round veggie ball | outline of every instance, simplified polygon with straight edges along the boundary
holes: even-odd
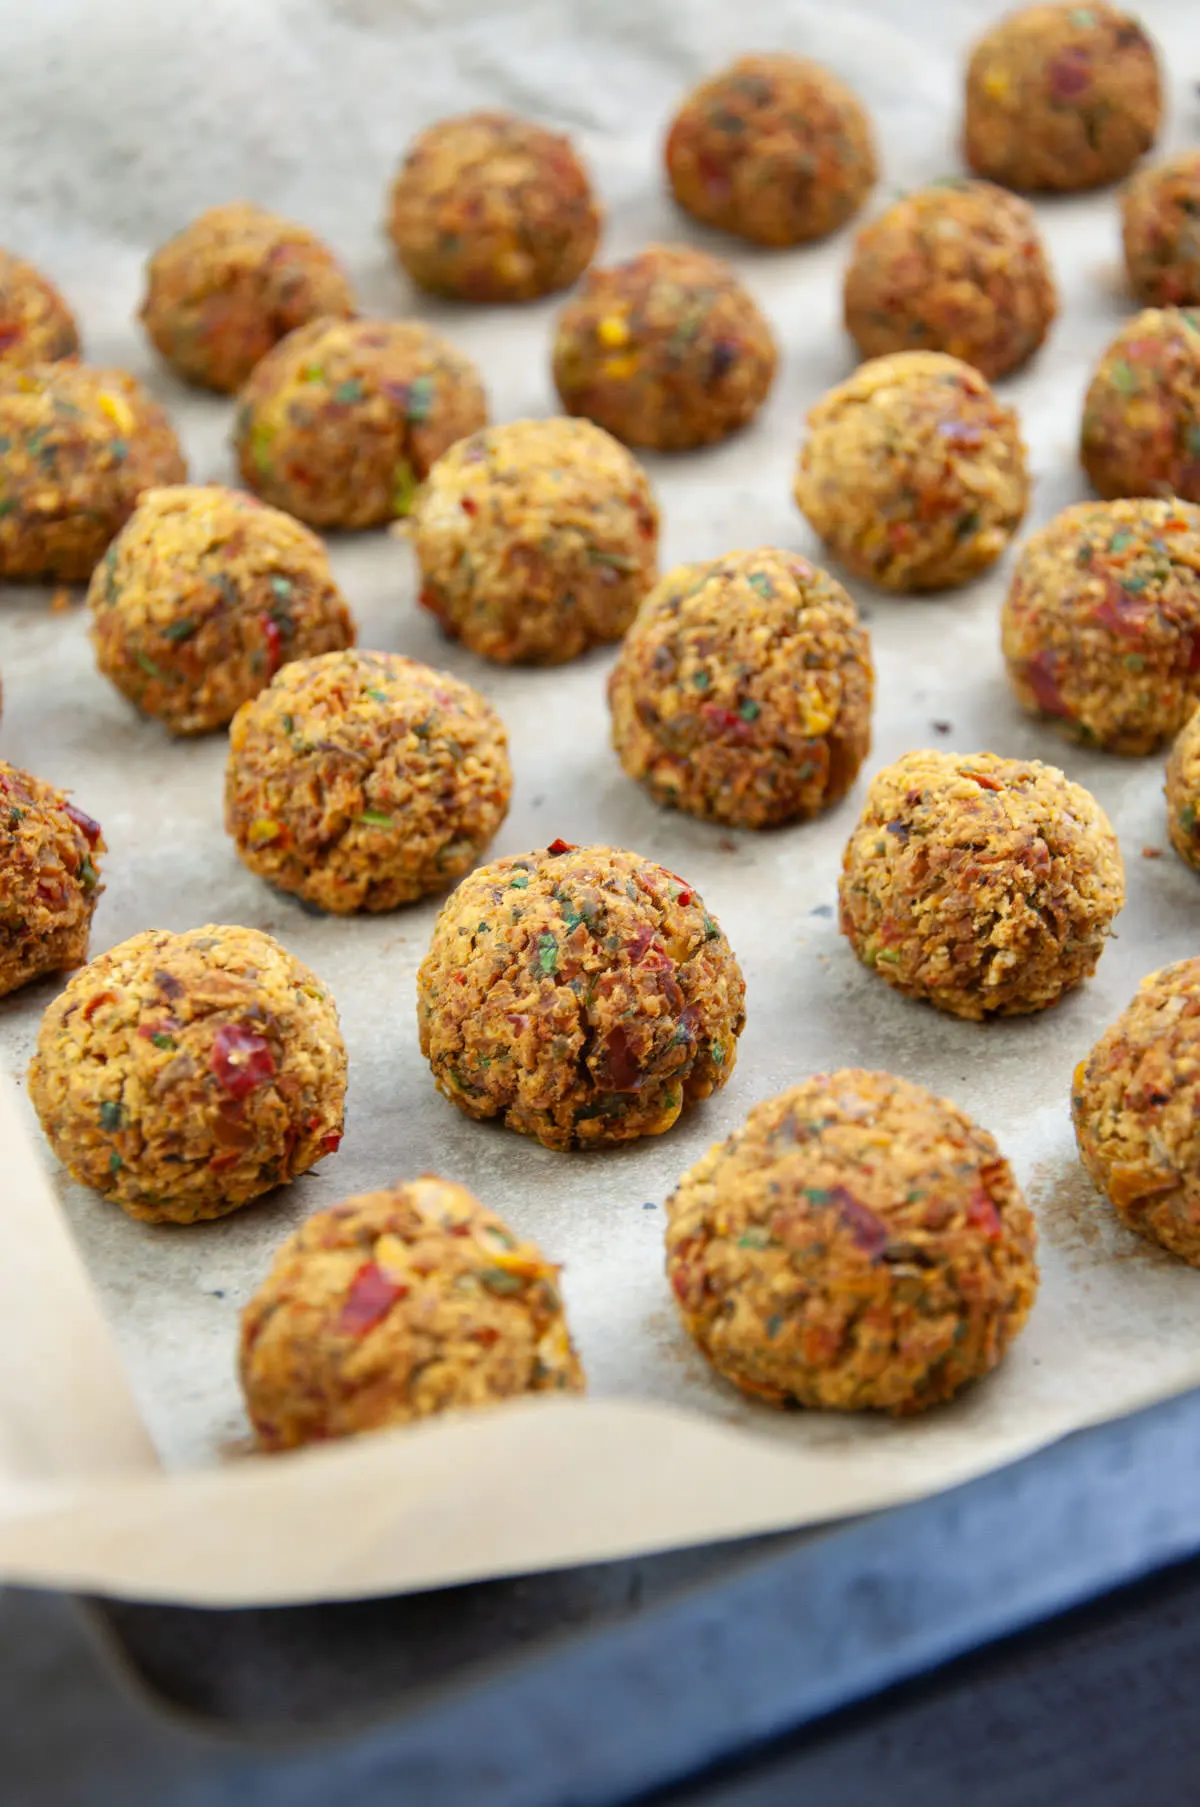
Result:
[[[771,330],[752,297],[726,262],[686,246],[652,245],[630,260],[590,272],[581,292],[560,313],[553,351],[553,377],[567,413],[588,416],[625,443],[663,450],[686,449],[719,441],[746,424],[757,413],[773,381],[777,354]]]
[[[439,122],[418,135],[408,151],[391,190],[388,228],[400,261],[416,284],[434,293],[484,303],[524,301],[559,290],[574,282],[593,257],[603,219],[587,174],[568,138],[507,112],[478,111]]]
[[[233,437],[243,478],[261,497],[317,527],[355,529],[380,525],[411,511],[419,483],[448,446],[487,421],[486,397],[475,366],[465,355],[419,322],[323,319],[311,322],[285,337],[255,368],[241,393]]]
[[[587,420],[520,421],[480,430],[450,448],[433,467],[416,506],[413,541],[423,580],[419,598],[448,634],[499,663],[557,664],[576,657],[593,646],[620,638],[657,573],[658,512],[646,474],[630,453],[607,433]]]
[[[1074,1071],[1072,1113],[1081,1160],[1091,1177],[1127,1227],[1200,1267],[1200,959],[1191,957],[1146,976],[1130,1004]]]
[[[67,794],[24,770],[0,760],[0,995],[6,995],[37,977],[74,968],[86,958],[92,919],[102,888],[99,872],[100,858],[106,849],[99,824],[70,801]]]
[[[786,54],[744,56],[688,93],[674,118],[665,145],[666,172],[677,203],[696,219],[762,245],[791,246],[822,237],[839,228],[861,205],[877,176],[875,149],[868,117],[855,93],[819,63]]]
[[[75,319],[58,289],[35,267],[6,250],[0,248],[0,365],[14,367],[53,362],[76,356],[81,348]]]
[[[342,651],[288,663],[263,692],[241,707],[232,723],[225,789],[226,826],[245,865],[272,884],[334,914],[387,910],[453,884],[472,866],[506,815],[512,785],[505,730],[495,711],[476,691],[459,679],[401,656],[374,652]]]
[[[835,557],[854,573],[896,591],[934,590],[962,584],[991,566],[1004,550],[1024,515],[1030,488],[1016,411],[1000,405],[980,371],[956,358],[933,352],[905,352],[868,361],[818,401],[808,416],[809,437],[801,450],[794,485],[796,503]]]
[[[1190,150],[1136,173],[1127,183],[1121,198],[1123,248],[1131,290],[1139,301],[1154,308],[1200,304],[1200,150]]]
[[[1200,711],[1193,711],[1173,743],[1167,762],[1165,790],[1169,838],[1175,850],[1188,865],[1200,870]]]
[[[312,972],[265,932],[239,927],[208,926],[179,933],[149,929],[130,938],[78,971],[45,1013],[28,1075],[29,1093],[53,1151],[73,1176],[144,1221],[185,1223],[222,1216],[309,1169],[341,1142],[347,1060],[333,1000]]]
[[[1101,0],[1083,6],[1066,0],[1056,4],[1033,4],[1004,16],[977,41],[967,67],[963,154],[976,173],[1017,189],[1062,191],[1087,189],[1122,177],[1153,143],[1161,124],[1162,104],[1158,57],[1150,39],[1135,18]]]
[[[186,480],[186,464],[168,416],[134,378],[122,370],[94,368],[68,361],[10,369],[0,363],[0,575],[7,580],[51,578],[67,582],[86,581],[114,535],[124,526],[145,489]]]
[[[850,1069],[816,1075],[753,1108],[743,1125],[686,1172],[667,1204],[667,1271],[684,1324],[714,1368],[741,1389],[774,1405],[911,1414],[943,1402],[996,1367],[1029,1315],[1038,1287],[1035,1221],[995,1140],[950,1102],[891,1074]]]
[[[661,867],[627,851],[555,842],[546,850],[500,860],[471,872],[444,905],[418,976],[418,1034],[439,1090],[471,1118],[495,1118],[555,1149],[621,1142],[670,1129],[686,1106],[707,1098],[729,1079],[745,1018],[743,977],[727,940],[694,891]]]
[[[712,821],[755,829],[813,816],[845,795],[869,749],[874,677],[868,636],[850,596],[833,578],[798,555],[770,548],[676,568],[650,592],[626,638],[609,680],[612,742],[628,775],[642,783],[656,800]]]
[[[1019,367],[1041,346],[1057,313],[1057,294],[1032,207],[1026,201],[989,182],[950,178],[902,197],[858,233],[844,283],[845,325],[866,358],[907,350],[941,351],[965,360],[992,380]]]
[[[1022,551],[1001,613],[1002,646],[1010,680],[1021,705],[1027,712],[1049,716],[1065,737],[1131,756],[1151,753],[1180,729],[1200,695],[1200,508],[1177,500],[1131,500],[1080,503],[1064,510],[1030,538]]]
[[[147,268],[147,291],[139,312],[148,335],[162,356],[189,382],[228,394],[239,389],[261,358],[284,336],[319,316],[351,317],[355,311],[354,296],[344,271],[324,243],[305,228],[245,201],[209,208],[152,255]]]
[[[128,699],[178,735],[197,734],[225,725],[245,700],[256,695],[284,662],[352,644],[356,630],[319,538],[290,516],[242,492],[215,486],[175,486],[148,491],[94,572],[88,594],[97,666]]]
[[[1104,497],[1178,495],[1192,502],[1200,502],[1200,315],[1173,309],[1147,309],[1123,327],[1100,359],[1085,397],[1080,444],[1081,461],[1095,489]]]
[[[525,1393],[584,1390],[584,1376],[569,1335],[557,1284],[558,1271],[531,1242],[521,1241],[465,1188],[430,1174],[353,1198],[309,1218],[279,1249],[268,1277],[242,1313],[239,1370],[249,1415],[263,1449],[272,1451],[412,1422],[447,1410],[482,1407]]]
[[[859,959],[902,993],[969,1020],[1047,1009],[1093,972],[1124,897],[1124,870],[1116,837],[1104,812],[1090,793],[1052,766],[983,753],[969,755],[918,750],[877,773],[844,854],[839,888],[840,926]]]

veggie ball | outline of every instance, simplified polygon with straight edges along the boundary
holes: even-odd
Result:
[[[574,658],[595,645],[620,638],[657,573],[658,512],[648,480],[634,457],[608,434],[587,420],[521,421],[480,430],[450,448],[433,467],[415,510],[414,545],[422,576],[420,600],[450,635],[498,663],[555,664]]]
[[[992,380],[1018,368],[1040,347],[1057,313],[1057,294],[1031,205],[990,182],[950,178],[904,196],[858,233],[844,283],[845,326],[866,358],[906,350],[940,351],[965,360]]]
[[[410,512],[420,482],[448,446],[487,421],[486,397],[475,367],[466,356],[419,322],[314,320],[285,337],[255,368],[240,395],[234,438],[242,477],[261,497],[317,527],[351,529],[377,526]]]
[[[1004,16],[977,41],[968,64],[963,138],[966,161],[979,174],[1016,189],[1064,191],[1089,188],[1121,178],[1153,143],[1161,124],[1162,104],[1158,59],[1151,41],[1136,19],[1101,0],[1084,5],[1065,0],[1058,4],[1034,4]]]
[[[312,1167],[341,1142],[347,1061],[333,1000],[314,974],[269,935],[247,928],[209,926],[180,933],[145,930],[97,958],[75,974],[44,1015],[28,1079],[30,1096],[54,1153],[74,1177],[144,1221],[185,1223],[223,1216]]]
[[[279,1249],[269,1276],[243,1312],[239,1367],[247,1408],[262,1447],[271,1451],[412,1422],[451,1409],[477,1408],[525,1393],[584,1390],[584,1376],[569,1335],[557,1286],[558,1271],[532,1243],[520,1241],[464,1187],[429,1175],[353,1198],[309,1218]]]
[[[1124,871],[1118,844],[1106,815],[1090,793],[1052,766],[980,753],[971,756],[918,750],[877,773],[845,852],[839,889],[840,927],[858,958],[898,991],[957,1016],[975,1020],[1044,1010],[1092,974],[1124,897]]]
[[[868,636],[850,596],[833,578],[798,555],[765,548],[677,568],[664,578],[645,601],[624,643],[608,684],[613,744],[628,775],[642,783],[656,800],[713,821],[756,829],[813,816],[845,795],[869,749],[873,675]]]
[[[99,871],[100,857],[106,850],[99,824],[70,802],[66,793],[25,771],[0,760],[0,995],[6,995],[37,977],[74,968],[86,958],[92,919],[102,888]]]
[[[822,65],[792,55],[746,55],[687,94],[672,123],[664,149],[667,174],[677,203],[696,219],[762,245],[789,246],[823,237],[841,226],[861,205],[877,176],[875,149],[868,117],[856,95]]]
[[[1191,150],[1136,173],[1124,188],[1121,205],[1123,247],[1131,290],[1139,301],[1154,308],[1200,304],[1200,151]]]
[[[186,466],[176,435],[164,410],[128,372],[64,362],[9,369],[0,362],[0,577],[10,580],[49,578],[67,582],[86,581],[113,537],[130,517],[143,490],[186,480]]]
[[[226,825],[245,864],[270,883],[334,914],[387,910],[453,884],[476,862],[506,814],[512,784],[505,731],[493,708],[467,683],[398,655],[350,650],[289,663],[233,720],[226,778]]]
[[[81,348],[75,319],[59,291],[38,269],[6,250],[0,249],[0,367],[18,367],[51,362],[76,356]]]
[[[911,1414],[944,1401],[997,1366],[1029,1315],[1038,1287],[1035,1221],[995,1140],[950,1102],[891,1074],[850,1069],[816,1075],[753,1108],[743,1126],[686,1172],[667,1204],[667,1271],[684,1324],[714,1368],[745,1392],[777,1405]]]
[[[1145,977],[1130,1004],[1074,1071],[1072,1112],[1080,1156],[1087,1171],[1126,1226],[1196,1266],[1200,1266],[1200,959],[1190,958],[1166,967]]]
[[[686,449],[722,440],[752,419],[765,399],[776,370],[776,346],[765,318],[728,263],[682,245],[652,245],[630,260],[590,272],[581,292],[560,313],[553,353],[553,377],[567,413],[588,416],[625,443],[663,450]]]
[[[1200,314],[1172,309],[1143,311],[1120,330],[1100,360],[1085,397],[1080,444],[1081,461],[1094,487],[1104,498],[1178,495],[1191,502],[1200,502]]]
[[[98,667],[132,703],[177,734],[196,734],[227,724],[243,701],[256,695],[285,661],[352,644],[355,631],[349,610],[336,584],[321,540],[291,517],[242,492],[215,486],[175,486],[149,491],[94,572],[88,594]]]
[[[555,1150],[620,1142],[670,1129],[686,1106],[708,1097],[729,1079],[745,1018],[743,977],[728,942],[696,893],[666,870],[628,851],[555,842],[543,851],[502,859],[471,872],[444,905],[418,976],[418,1034],[439,1090],[471,1118],[497,1118]]]
[[[1127,755],[1150,754],[1179,730],[1200,695],[1200,508],[1180,501],[1136,499],[1077,504],[1064,510],[1028,540],[1019,559],[1002,612],[1002,645],[1010,680],[1023,709],[1049,717],[1066,737]]]
[[[1165,790],[1169,836],[1174,849],[1188,865],[1200,870],[1200,711],[1194,710],[1174,741],[1167,761]]]
[[[355,313],[354,297],[346,275],[329,249],[309,230],[250,203],[240,202],[207,209],[150,257],[141,316],[146,332],[162,356],[190,383],[227,393],[239,389],[260,359],[291,331],[321,316],[349,317]]]
[[[434,293],[477,302],[513,302],[531,299],[566,287],[575,281],[594,255],[602,220],[588,177],[569,139],[507,112],[479,111],[441,121],[420,134],[409,149],[391,190],[389,230],[401,264],[419,286]]]
[[[819,400],[808,416],[809,436],[800,453],[794,487],[796,503],[834,556],[855,574],[896,591],[935,590],[964,583],[992,565],[1006,547],[1024,515],[1030,487],[1016,412],[1000,404],[979,370],[955,358],[934,352],[904,352],[869,361]]]

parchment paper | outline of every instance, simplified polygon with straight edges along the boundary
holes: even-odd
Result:
[[[166,1475],[154,1468],[117,1367],[105,1359],[48,1204],[6,1146],[0,1191],[0,1575],[218,1604],[350,1596],[628,1554],[877,1508],[964,1479],[1067,1432],[1200,1382],[1200,1275],[1124,1232],[1095,1198],[1076,1160],[1067,1109],[1070,1070],[1150,968],[1196,951],[1200,888],[1165,843],[1160,760],[1125,761],[1075,750],[1017,712],[1000,671],[996,614],[1009,569],[940,600],[891,600],[853,584],[870,622],[880,677],[875,746],[866,773],[918,745],[1048,757],[1095,791],[1114,819],[1127,858],[1129,903],[1093,982],[1047,1016],[978,1028],[900,999],[856,963],[834,929],[836,871],[863,787],[822,822],[765,836],[726,833],[659,810],[623,776],[607,744],[603,654],[556,672],[499,671],[446,644],[416,607],[408,547],[382,534],[335,540],[332,556],[368,644],[449,666],[493,698],[511,729],[517,788],[495,853],[522,851],[560,836],[629,845],[687,875],[722,921],[747,973],[750,1016],[733,1082],[668,1136],[604,1154],[561,1156],[463,1118],[437,1096],[416,1045],[413,987],[436,905],[369,920],[313,919],[245,873],[221,831],[222,736],[179,744],[133,714],[94,671],[79,603],[55,610],[45,589],[0,597],[1,754],[73,789],[110,841],[94,952],[144,927],[235,921],[272,931],[325,978],[338,998],[350,1057],[349,1128],[341,1153],[291,1189],[216,1225],[150,1229],[58,1178],[62,1201]],[[433,306],[410,293],[379,233],[385,186],[412,130],[454,108],[498,101],[574,130],[611,210],[603,256],[626,254],[651,238],[688,237],[731,255],[771,316],[785,354],[773,398],[749,433],[707,454],[648,460],[665,513],[664,564],[767,543],[820,552],[790,501],[791,466],[806,408],[854,362],[840,328],[840,276],[850,236],[786,255],[744,252],[677,217],[661,189],[659,143],[668,112],[688,83],[744,48],[788,47],[821,57],[855,84],[878,122],[884,173],[871,205],[954,168],[961,50],[995,9],[989,4],[690,0],[523,0],[409,0],[212,0],[204,7],[59,1],[8,19],[0,82],[1,235],[58,277],[80,313],[89,357],[125,364],[149,381],[180,421],[197,479],[228,479],[229,403],[190,394],[157,365],[132,323],[145,251],[208,203],[246,195],[307,220],[344,253],[371,311],[426,315],[480,360],[498,419],[554,412],[546,349],[557,302],[500,311]],[[946,1410],[909,1422],[769,1412],[713,1378],[678,1326],[662,1274],[663,1200],[679,1173],[761,1099],[813,1070],[846,1064],[889,1067],[951,1096],[996,1132],[1038,1209],[1045,1280],[1031,1325],[1000,1372]],[[307,1211],[422,1168],[461,1179],[565,1265],[565,1297],[592,1386],[589,1400],[539,1401],[270,1462],[247,1455],[233,1367],[237,1315],[281,1238]],[[1131,306],[1121,287],[1114,196],[1107,194],[1039,204],[1064,311],[1047,350],[1003,391],[1022,411],[1037,481],[1030,528],[1085,492],[1074,459],[1080,399],[1091,363]],[[1196,133],[1200,19],[1191,0],[1147,0],[1173,90],[1168,145]],[[0,1062],[22,1075],[52,982],[0,1003]]]

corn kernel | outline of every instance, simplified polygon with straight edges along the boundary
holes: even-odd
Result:
[[[121,395],[102,390],[97,397],[100,409],[110,418],[124,436],[130,434],[135,426],[135,417],[128,403]]]
[[[602,366],[602,374],[607,377],[622,380],[632,376],[637,369],[638,359],[635,353],[626,353],[605,359]]]
[[[619,314],[611,314],[601,318],[596,329],[598,338],[603,345],[610,348],[617,348],[629,343],[629,329],[627,320]]]

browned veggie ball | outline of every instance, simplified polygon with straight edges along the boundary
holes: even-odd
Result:
[[[779,54],[744,56],[688,93],[674,118],[665,145],[666,170],[677,203],[698,220],[763,245],[789,246],[823,237],[843,224],[860,206],[876,178],[875,148],[868,118],[857,96],[829,70],[805,58]]]
[[[869,361],[818,401],[809,414],[809,437],[801,449],[794,487],[796,503],[833,554],[851,571],[891,590],[933,590],[964,583],[992,565],[1005,549],[1024,514],[1030,489],[1016,412],[1000,405],[978,369],[941,353],[907,352]]]
[[[873,779],[862,815],[845,849],[839,891],[841,928],[858,958],[896,990],[969,1020],[1047,1009],[1093,972],[1125,895],[1121,854],[1108,818],[1090,793],[1052,766],[980,753],[971,756],[921,750],[904,756]]]
[[[1022,365],[1043,342],[1057,312],[1057,294],[1031,205],[990,182],[951,178],[905,195],[858,232],[844,283],[844,323],[866,358],[908,349],[944,352],[970,363],[992,380]]]
[[[417,135],[391,189],[388,227],[400,261],[417,285],[432,292],[476,302],[510,302],[530,299],[570,286],[591,260],[603,221],[586,172],[568,138],[505,111],[479,111],[441,121]]]
[[[347,1061],[333,1001],[314,974],[267,934],[249,928],[208,926],[184,932],[144,931],[93,960],[73,977],[45,1013],[28,1075],[29,1093],[52,1149],[73,1176],[143,1221],[184,1223],[220,1217],[308,1170],[341,1142]]]
[[[443,907],[418,978],[418,1033],[439,1089],[470,1118],[494,1118],[556,1150],[619,1142],[669,1130],[685,1108],[721,1088],[732,1072],[744,1019],[744,981],[730,945],[696,893],[666,870],[627,851],[555,842],[544,851],[502,859],[469,874]]]
[[[0,995],[6,995],[37,977],[74,968],[86,958],[92,919],[101,892],[100,857],[106,850],[99,824],[70,801],[66,793],[25,771],[0,760]]]
[[[306,228],[244,201],[207,209],[150,257],[147,270],[147,291],[139,312],[148,335],[162,356],[189,382],[225,393],[239,389],[257,363],[281,338],[310,321],[323,316],[350,317],[356,312],[353,294],[344,271],[324,243]]]
[[[651,245],[631,260],[590,272],[581,292],[560,313],[553,351],[553,377],[567,413],[588,416],[625,443],[663,450],[687,449],[721,440],[753,419],[770,389],[776,367],[776,348],[769,326],[751,296],[725,261],[685,246]]]
[[[979,174],[1017,190],[1085,190],[1123,177],[1154,141],[1161,123],[1162,105],[1158,57],[1149,37],[1134,17],[1100,0],[1084,5],[1067,0],[1057,4],[1034,4],[1003,16],[976,42],[967,68],[964,149],[968,164]]]
[[[353,1198],[309,1218],[278,1250],[270,1273],[242,1314],[239,1368],[247,1409],[262,1448],[271,1451],[408,1423],[451,1409],[478,1408],[526,1393],[584,1390],[584,1377],[567,1328],[557,1284],[558,1270],[462,1186],[428,1175]]]
[[[0,248],[0,365],[16,367],[52,362],[76,356],[81,348],[75,319],[58,289],[33,265]]]
[[[225,791],[226,825],[245,864],[270,883],[330,912],[384,911],[449,886],[474,864],[506,814],[512,783],[505,730],[493,707],[461,680],[395,654],[344,651],[288,663],[261,694],[242,706],[232,723]]]
[[[1173,743],[1167,763],[1165,788],[1169,836],[1172,844],[1185,863],[1200,870],[1200,711],[1193,711]]]
[[[284,662],[353,643],[355,627],[319,539],[293,518],[245,493],[215,486],[176,486],[149,491],[95,570],[88,593],[97,666],[132,703],[176,734],[196,734],[227,724],[243,701],[257,694]]]
[[[1200,1266],[1200,959],[1189,958],[1145,977],[1131,1003],[1075,1070],[1071,1110],[1081,1159],[1091,1177],[1128,1227],[1195,1266]]]
[[[766,548],[673,569],[648,596],[626,638],[608,684],[613,744],[627,773],[660,801],[709,820],[759,829],[814,815],[844,796],[869,749],[874,677],[868,635],[847,592],[833,578],[798,555]]]
[[[774,1405],[911,1414],[940,1403],[992,1370],[1025,1324],[1038,1288],[1035,1221],[995,1140],[950,1102],[891,1074],[851,1069],[816,1075],[753,1108],[744,1124],[688,1171],[667,1203],[667,1271],[684,1324],[714,1368],[741,1389]]]
[[[1183,501],[1137,499],[1069,506],[1029,539],[1020,556],[1002,612],[1002,645],[1010,680],[1023,709],[1050,717],[1066,737],[1132,756],[1152,752],[1177,732],[1200,696],[1200,509]]]
[[[449,445],[487,421],[486,398],[475,366],[464,354],[419,322],[316,320],[288,335],[255,368],[240,395],[233,437],[242,475],[248,486],[268,501],[317,527],[351,529],[377,526],[410,512],[421,480]]]
[[[1178,495],[1191,502],[1200,502],[1200,315],[1172,309],[1143,311],[1117,334],[1098,364],[1085,398],[1080,445],[1081,461],[1094,487],[1105,497]]]
[[[499,663],[558,664],[623,634],[657,571],[658,511],[645,472],[627,450],[588,420],[517,421],[480,430],[450,448],[433,467],[415,510],[413,542],[421,573],[420,601],[451,636]]]
[[[145,489],[186,480],[186,464],[167,414],[133,377],[119,369],[98,369],[68,361],[8,369],[0,361],[0,579],[51,578],[67,582],[86,581],[114,535],[125,525]]]
[[[1157,307],[1184,306],[1200,303],[1200,150],[1190,150],[1137,172],[1126,185],[1121,200],[1123,246],[1130,286],[1135,297],[1145,305]]]

